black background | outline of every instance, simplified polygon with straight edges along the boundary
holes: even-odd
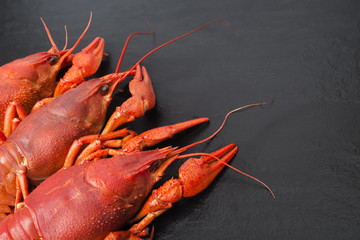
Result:
[[[193,149],[192,152],[210,152],[232,142],[239,146],[239,151],[232,165],[261,179],[271,187],[277,196],[275,201],[264,187],[227,168],[208,189],[196,197],[185,199],[155,221],[155,239],[360,239],[359,217],[360,187],[359,169],[360,101],[360,30],[360,1],[340,0],[271,1],[259,0],[155,1],[45,1],[2,1],[0,12],[0,64],[40,51],[48,51],[50,45],[39,18],[43,16],[58,46],[63,46],[65,36],[63,26],[67,25],[70,45],[74,43],[88,21],[90,11],[94,11],[92,25],[78,49],[85,46],[97,36],[105,38],[105,51],[111,54],[105,59],[97,76],[113,72],[126,37],[131,33],[139,31],[148,31],[146,20],[150,22],[156,33],[156,38],[149,36],[136,36],[131,42],[125,57],[122,70],[126,69],[152,48],[212,20],[221,19],[227,20],[239,30],[239,38],[237,42],[233,31],[221,24],[212,25],[157,52],[143,62],[151,76],[157,97],[157,106],[144,117],[126,126],[138,132],[155,127],[205,116],[210,118],[211,122],[180,135],[165,143],[182,146],[206,137],[216,130],[227,112],[239,106],[269,100],[275,96],[275,103],[264,108],[255,108],[231,116],[224,129],[214,140]],[[177,174],[178,162],[166,173],[166,178]],[[124,99],[119,93],[115,98],[112,109]]]

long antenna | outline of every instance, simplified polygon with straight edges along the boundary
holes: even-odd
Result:
[[[65,43],[64,47],[62,51],[66,50],[68,42],[68,34],[66,25],[64,26],[65,34]]]
[[[229,112],[225,117],[220,127],[210,136],[204,139],[181,148],[175,151],[182,152],[183,152],[193,147],[209,140],[213,138],[221,131],[225,124],[229,116],[234,113],[239,111],[251,108],[257,106],[261,106],[275,102],[274,101],[274,97],[271,101],[258,103],[246,105],[235,109]]]
[[[206,141],[208,141],[213,138],[221,131],[225,124],[228,118],[231,114],[239,111],[248,109],[252,107],[259,106],[261,106],[275,102],[274,101],[274,97],[271,101],[265,102],[246,105],[235,109],[226,114],[226,115],[221,125],[213,134],[208,137],[204,139],[188,145],[179,149],[175,150],[172,154],[174,155],[179,154],[189,149]],[[179,159],[193,156],[197,156],[201,155],[204,156],[208,156],[214,158],[230,168],[254,180],[258,182],[266,188],[267,188],[273,197],[274,198],[276,197],[275,196],[272,190],[265,183],[258,179],[236,168],[225,162],[219,158],[211,154],[205,153],[192,153],[194,154],[189,153],[191,154],[187,154],[179,156],[178,157]]]
[[[114,89],[118,84],[118,83],[123,81],[126,77],[130,75],[137,65],[139,64],[146,58],[153,53],[162,48],[168,45],[173,42],[183,38],[209,25],[219,22],[223,23],[229,26],[235,31],[237,39],[238,37],[238,32],[231,24],[226,21],[222,20],[216,20],[211,22],[210,22],[199,27],[183,35],[173,39],[155,48],[143,56],[138,62],[133,65],[123,77],[118,79],[113,85],[112,89],[109,91],[113,91]]]
[[[91,23],[92,17],[92,12],[90,12],[90,18],[88,22],[87,26],[81,35],[78,39],[77,41],[72,48],[68,50],[69,51],[65,53],[67,54],[64,54],[63,58],[65,59],[68,55],[69,56],[78,45],[81,41],[84,35],[85,35],[89,28]]]
[[[46,32],[51,44],[52,44],[52,46],[56,52],[59,52],[59,50],[56,45],[52,37],[50,32],[43,19],[40,17],[40,18],[42,22]]]

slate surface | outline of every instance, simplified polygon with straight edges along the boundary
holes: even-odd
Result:
[[[210,152],[232,142],[239,146],[239,152],[231,165],[259,178],[270,186],[277,196],[275,201],[261,185],[227,168],[208,189],[199,195],[175,204],[173,208],[155,221],[155,239],[360,239],[359,205],[360,201],[360,126],[360,49],[360,1],[325,0],[313,1],[232,1],[228,0],[182,1],[49,1],[2,1],[0,12],[0,30],[2,34],[0,41],[0,64],[37,52],[47,50],[51,47],[38,17],[43,17],[50,29],[57,44],[63,46],[65,37],[63,26],[67,25],[70,45],[74,43],[88,21],[89,12],[93,10],[93,22],[79,49],[98,36],[105,38],[105,50],[111,55],[105,59],[96,77],[114,71],[116,63],[126,37],[133,32],[148,30],[146,20],[150,22],[156,33],[156,38],[149,36],[137,36],[131,41],[124,60],[122,70],[126,69],[152,48],[207,22],[217,19],[227,20],[239,30],[239,38],[237,42],[233,31],[221,24],[212,25],[159,51],[144,61],[152,79],[157,98],[157,106],[144,117],[126,126],[138,132],[155,127],[204,116],[210,117],[211,122],[180,135],[162,145],[182,146],[210,135],[219,126],[227,112],[242,105],[269,100],[275,96],[275,103],[264,108],[255,108],[231,116],[223,131],[209,143],[194,148],[192,152]],[[178,163],[168,170],[165,179],[177,174]],[[125,98],[119,93],[114,99],[112,109]]]

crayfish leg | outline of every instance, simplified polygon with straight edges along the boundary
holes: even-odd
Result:
[[[16,175],[16,192],[15,207],[15,211],[17,210],[19,205],[21,201],[21,199],[25,200],[25,199],[29,194],[28,186],[28,182],[26,174],[27,169],[24,165],[21,169],[17,170]]]
[[[6,110],[4,120],[4,125],[3,127],[4,131],[4,135],[7,137],[12,133],[18,124],[18,122],[27,116],[27,115],[23,107],[18,103],[14,101],[10,103]],[[16,123],[14,123],[14,119]]]
[[[122,129],[117,131],[106,134],[100,135],[91,135],[85,136],[79,139],[75,140],[70,148],[63,167],[64,168],[72,166],[82,146],[87,143],[91,143],[88,147],[90,148],[85,148],[81,153],[79,157],[83,158],[88,155],[92,153],[102,147],[102,145],[95,141],[104,141],[115,138],[122,137],[129,135],[133,135],[136,134],[132,131],[126,129]]]
[[[36,103],[33,107],[31,111],[32,112],[39,110],[41,108],[52,101],[55,98],[45,98],[37,102]]]
[[[104,240],[148,240],[152,240],[154,235],[154,229],[152,229],[150,236],[149,235],[148,230],[147,228],[146,230],[145,230],[138,234],[133,234],[130,230],[124,231],[112,232],[108,234]],[[145,236],[148,236],[150,237],[145,239],[144,238]]]
[[[199,118],[167,126],[160,127],[152,129],[136,136],[136,133],[125,129],[120,130],[101,135],[99,135],[97,139],[88,145],[81,153],[75,162],[75,166],[84,163],[82,162],[90,161],[97,158],[105,157],[109,155],[127,153],[137,151],[141,151],[145,147],[150,147],[168,139],[172,138],[174,135],[199,124],[209,121],[209,118]],[[79,140],[74,142],[74,151],[79,148],[80,144],[85,140]],[[121,148],[121,151],[116,151],[111,148]],[[89,135],[88,137],[84,137],[84,139],[91,140],[92,139]],[[125,137],[122,139],[112,139],[116,137]],[[72,154],[73,157],[76,154]],[[71,162],[69,158],[69,163]]]

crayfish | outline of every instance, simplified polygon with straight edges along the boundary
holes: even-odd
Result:
[[[0,67],[0,89],[7,89],[0,96],[0,129],[4,134],[0,133],[0,138],[3,142],[9,136],[19,123],[32,109],[35,110],[52,100],[51,95],[55,97],[76,86],[84,81],[85,77],[89,77],[95,73],[99,67],[103,56],[104,42],[103,38],[97,38],[79,53],[74,55],[72,53],[80,42],[88,29],[91,21],[91,15],[89,22],[84,31],[72,48],[66,50],[66,44],[63,50],[59,50],[52,38],[44,22],[43,22],[49,38],[52,44],[52,48],[47,52],[40,52],[11,62]],[[72,66],[60,80],[59,84],[56,86],[56,79],[58,74],[61,69],[72,64]]]
[[[106,240],[123,239],[140,239],[149,235],[148,225],[157,217],[162,214],[183,197],[191,197],[203,191],[211,183],[237,152],[236,144],[230,144],[210,154],[204,154],[200,159],[190,158],[179,168],[179,179],[171,179],[150,194],[154,184],[160,180],[167,167],[177,159],[188,157],[195,154],[179,155],[193,146],[212,138],[220,129],[208,138],[179,149],[170,147],[155,150],[141,151],[144,146],[151,146],[171,137],[175,134],[195,125],[208,121],[206,117],[151,130],[136,136],[130,131],[123,129],[122,133],[124,137],[121,143],[121,150],[110,149],[102,149],[88,154],[87,158],[76,165],[59,171],[44,181],[27,197],[19,210],[14,215],[10,215],[0,223],[0,239],[102,239],[106,236]],[[130,224],[134,224],[130,229],[117,231]],[[108,136],[103,135],[101,140],[109,143]],[[252,178],[264,185],[273,194],[269,187],[256,178]],[[268,103],[253,104],[253,106],[263,105]],[[113,156],[109,158],[102,158],[109,155]],[[154,231],[150,235],[151,239]]]
[[[171,179],[157,190],[151,191],[155,183],[160,180],[166,168],[177,159],[193,155],[179,155],[191,147],[213,137],[214,134],[205,140],[180,148],[167,147],[155,150],[142,151],[144,147],[152,146],[188,128],[209,120],[205,117],[170,126],[154,129],[139,135],[127,129],[115,131],[118,126],[142,116],[155,105],[155,95],[146,68],[139,65],[143,59],[159,49],[202,28],[211,22],[166,43],[152,50],[124,73],[119,73],[120,60],[115,73],[85,82],[70,90],[50,101],[44,106],[24,118],[0,148],[0,178],[3,183],[0,190],[0,211],[5,214],[11,212],[10,206],[15,206],[15,213],[8,216],[0,223],[0,239],[103,239],[137,239],[153,235],[154,230],[149,233],[148,226],[155,218],[163,213],[183,197],[189,197],[198,194],[209,185],[236,153],[237,148],[233,143],[211,154],[205,154],[199,159],[191,158],[179,169],[179,179]],[[107,108],[118,85],[129,75],[134,75],[134,79],[130,82],[129,87],[132,97],[118,107],[103,129]],[[29,194],[28,182],[39,186]],[[124,226],[135,223],[129,230],[121,230]],[[85,143],[90,143],[79,156],[79,152]],[[271,191],[263,182],[252,177]],[[268,103],[258,103],[250,106],[258,106]]]
[[[152,53],[176,40],[185,37],[209,24],[206,24],[189,33],[161,45],[148,53],[126,72],[119,73],[120,63],[128,41],[127,41],[123,50],[115,73],[84,82],[78,86],[67,91],[28,116],[21,121],[14,131],[0,147],[0,178],[2,185],[0,185],[0,211],[2,218],[12,211],[12,206],[16,206],[22,199],[28,197],[28,184],[38,185],[42,181],[63,167],[72,166],[71,157],[66,158],[69,152],[69,156],[76,154],[83,144],[89,142],[87,138],[76,140],[84,136],[100,133],[105,121],[106,111],[118,84],[130,75],[134,75],[134,79],[128,84],[132,96],[119,107],[115,111],[101,133],[111,133],[119,126],[136,118],[144,115],[146,111],[152,109],[155,104],[155,96],[149,76],[145,68],[139,66],[140,62]],[[128,39],[135,35],[131,34]]]
[[[173,203],[184,197],[192,196],[203,190],[216,176],[224,165],[210,157],[203,157],[199,159],[190,159],[180,168],[179,179],[173,179],[169,181],[161,188],[153,192],[148,201],[144,204],[153,186],[161,177],[164,171],[177,157],[177,150],[172,148],[161,149],[123,154],[93,162],[89,162],[60,171],[50,177],[41,184],[25,199],[24,207],[18,210],[14,215],[10,215],[0,223],[0,239],[89,239],[102,239],[109,234],[108,239],[134,239],[148,234],[146,227],[154,218],[170,208]],[[228,162],[236,152],[237,148],[232,144],[212,154],[218,157],[223,156],[222,160]],[[118,230],[128,223],[139,219],[144,219],[128,231],[110,233]]]

